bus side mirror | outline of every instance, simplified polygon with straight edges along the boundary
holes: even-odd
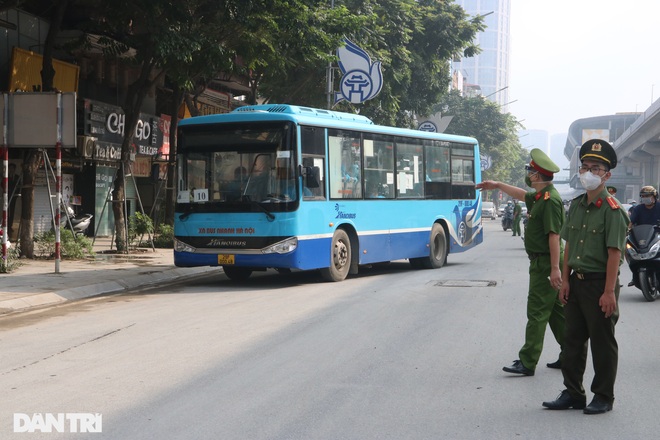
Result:
[[[320,185],[319,181],[320,171],[319,167],[307,166],[302,166],[302,173],[304,180],[304,185],[308,188],[318,188]]]

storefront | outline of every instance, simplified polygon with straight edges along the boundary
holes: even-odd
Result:
[[[111,236],[114,230],[114,217],[111,204],[123,202],[112,200],[112,191],[121,163],[121,149],[125,128],[125,115],[120,107],[84,98],[79,102],[78,121],[78,129],[81,134],[78,138],[78,153],[84,164],[82,172],[76,176],[74,184],[81,201],[81,211],[94,214],[91,234],[99,236]],[[140,187],[145,186],[143,181],[147,179],[146,187],[153,186],[150,178],[152,166],[163,148],[163,125],[159,117],[140,113],[131,144],[131,161],[125,173],[126,208],[129,216],[140,210],[140,201],[148,215],[151,206],[144,206],[149,199],[143,201]]]

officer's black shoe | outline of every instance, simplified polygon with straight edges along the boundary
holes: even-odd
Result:
[[[586,398],[577,399],[571,396],[568,390],[563,390],[555,401],[546,401],[542,403],[542,406],[552,410],[564,410],[572,408],[575,409],[584,409],[586,405]]]
[[[525,367],[520,360],[515,360],[512,365],[513,366],[507,367],[503,367],[503,371],[516,374],[521,374],[527,376],[534,376],[535,372],[532,370]]]
[[[559,358],[557,361],[550,363],[548,363],[546,364],[548,368],[557,369],[561,369],[561,361]]]
[[[596,395],[588,406],[583,410],[584,414],[601,414],[612,410],[613,406],[613,403],[609,401],[602,397]]]

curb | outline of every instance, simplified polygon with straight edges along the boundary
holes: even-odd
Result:
[[[218,267],[175,268],[164,270],[146,270],[140,274],[113,281],[106,281],[52,292],[28,295],[21,297],[0,301],[0,315],[41,307],[50,306],[66,302],[108,294],[115,294],[141,288],[154,287],[163,284],[175,282],[217,271]]]

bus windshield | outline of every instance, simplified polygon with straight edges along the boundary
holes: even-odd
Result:
[[[180,146],[178,160],[178,180],[177,211],[204,212],[254,210],[250,208],[256,204],[267,204],[267,210],[282,211],[291,210],[297,200],[295,151],[292,147],[295,137],[289,123],[243,124],[239,126],[215,126],[193,127],[181,130]]]

